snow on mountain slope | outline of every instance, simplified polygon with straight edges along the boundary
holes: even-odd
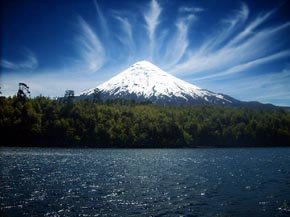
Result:
[[[141,61],[134,64],[127,69],[95,88],[83,92],[80,96],[89,96],[93,94],[96,88],[99,91],[104,99],[114,99],[118,98],[133,99],[139,101],[149,100],[154,103],[161,104],[231,104],[234,99],[221,94],[217,94],[201,88],[177,78],[167,73],[158,67],[147,61]]]

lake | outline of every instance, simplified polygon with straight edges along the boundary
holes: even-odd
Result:
[[[80,149],[0,148],[1,177],[0,190],[1,216],[221,216],[290,216],[290,148],[195,149]]]

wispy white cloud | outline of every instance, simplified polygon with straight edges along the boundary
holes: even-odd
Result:
[[[182,13],[193,13],[200,12],[204,11],[204,9],[200,7],[189,7],[183,6],[179,8],[179,12]]]
[[[19,64],[14,63],[7,60],[3,60],[5,59],[1,60],[1,67],[8,69],[14,69],[12,70],[18,69],[18,66]]]
[[[272,61],[283,58],[288,57],[290,56],[290,50],[286,50],[270,55],[269,55],[265,57],[259,58],[252,61],[247,62],[239,65],[237,65],[225,71],[222,75],[227,75],[238,72],[241,72],[250,68],[258,66],[262,64],[269,63]]]
[[[249,13],[249,8],[243,2],[240,9],[235,11],[234,15],[230,18],[228,18],[222,21],[222,26],[218,29],[222,29],[219,33],[215,34],[214,33],[215,37],[210,37],[199,49],[196,53],[200,55],[204,53],[207,53],[212,52],[218,48],[223,43],[231,37],[237,29],[239,27],[248,19]]]
[[[226,76],[234,73],[241,72],[248,70],[251,68],[256,67],[263,64],[269,63],[278,59],[289,57],[290,57],[290,50],[286,50],[277,53],[260,58],[254,60],[241,64],[235,66],[224,71],[220,72],[210,75],[204,77],[198,78],[195,80],[200,80],[216,78],[217,77]]]
[[[82,59],[79,61],[83,63],[82,64],[87,70],[87,72],[91,72],[90,73],[98,71],[104,64],[106,59],[105,57],[106,57],[105,51],[97,35],[88,23],[81,17],[79,17],[78,22],[79,20],[80,35],[77,36],[76,39],[77,42],[76,45],[78,52]]]
[[[167,45],[164,56],[163,61],[167,62],[166,69],[170,68],[181,60],[188,48],[189,44],[188,35],[188,31],[193,20],[194,20],[195,16],[191,14],[178,20],[176,24],[176,31],[173,37],[171,37]]]
[[[281,24],[273,27],[261,29],[255,33],[251,33],[255,28],[265,22],[273,12],[272,11],[263,16],[260,16],[244,28],[247,30],[243,30],[239,34],[238,32],[236,37],[229,37],[233,34],[233,30],[236,24],[242,23],[246,20],[249,13],[246,6],[242,5],[238,15],[233,18],[231,24],[226,31],[221,32],[218,36],[214,35],[213,41],[207,41],[196,51],[188,51],[189,54],[185,60],[171,68],[171,72],[175,74],[182,74],[180,75],[199,73],[203,73],[205,78],[210,73],[210,77],[216,77],[218,72],[228,70],[236,66],[270,55],[274,55],[279,53],[279,45],[272,43],[274,38],[282,31],[286,29],[290,26],[290,23]],[[274,57],[281,58],[284,56],[280,54]],[[259,64],[266,63],[266,59],[263,60]],[[222,45],[225,40],[230,43]],[[253,64],[249,64],[248,68],[255,65]]]
[[[227,46],[232,46],[240,42],[246,38],[247,37],[253,34],[257,27],[258,27],[264,23],[264,22],[268,20],[268,18],[276,11],[275,9],[265,14],[260,15],[252,22],[241,32],[233,39],[230,42]]]
[[[130,23],[127,18],[123,18],[118,16],[114,17],[118,20],[119,20],[123,27],[124,33],[125,31],[128,35],[128,37],[132,42],[133,40],[133,38],[132,27]]]
[[[180,62],[180,61],[184,56],[188,50],[190,41],[189,40],[189,30],[192,25],[193,21],[197,20],[197,14],[205,10],[199,7],[194,8],[192,7],[180,7],[178,10],[180,14],[175,24],[176,30],[169,39],[164,53],[163,56],[163,62],[167,62],[168,63],[163,65],[165,65],[165,69],[169,69],[173,66]]]
[[[154,42],[155,35],[155,32],[158,25],[160,21],[159,22],[159,17],[161,13],[162,9],[158,3],[157,0],[151,0],[149,11],[145,14],[144,13],[144,17],[146,24],[147,30],[149,35],[150,45],[150,58],[152,58],[153,54],[155,40]]]
[[[134,38],[132,25],[129,20],[123,13],[119,13],[115,12],[113,15],[114,18],[118,21],[120,25],[119,26],[122,31],[118,35],[114,36],[122,43],[124,49],[124,54],[127,53],[127,55],[124,55],[125,57],[124,63],[131,63],[134,58],[135,60],[136,51],[136,47]]]
[[[287,99],[289,102],[290,96],[290,85],[289,81],[290,77],[290,71],[289,67],[283,68],[285,69],[263,73],[256,74],[252,73],[244,74],[239,74],[234,78],[223,77],[219,78],[219,82],[210,79],[202,80],[203,81],[191,80],[196,84],[200,85],[201,83],[204,88],[209,88],[213,91],[222,93],[227,94],[240,100],[247,101],[259,101],[265,103],[271,102],[277,105],[283,105],[288,104]]]
[[[97,0],[94,0],[94,2],[98,18],[99,21],[102,28],[102,31],[107,38],[109,35],[109,30],[108,26],[107,21],[101,9],[100,8],[98,3]]]
[[[114,18],[118,20],[120,22],[121,26],[121,27],[123,31],[126,36],[127,37],[118,37],[120,41],[124,44],[128,46],[130,53],[134,48],[134,42],[132,26],[127,18],[119,16],[120,15],[115,15]]]
[[[37,68],[38,66],[38,61],[34,53],[30,50],[26,48],[23,48],[21,51],[22,54],[25,59],[22,61],[18,62],[14,62],[3,59],[1,59],[1,67],[11,70],[33,70]]]

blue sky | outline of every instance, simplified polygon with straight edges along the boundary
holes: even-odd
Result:
[[[115,75],[137,61],[142,60],[149,60],[164,70],[178,77],[203,88],[216,92],[224,93],[241,100],[250,101],[255,100],[266,103],[290,106],[290,19],[289,10],[290,2],[283,0],[270,1],[262,0],[235,1],[227,0],[214,1],[206,0],[138,0],[117,1],[109,0],[52,0],[48,1],[30,0],[25,1],[15,0],[3,0],[1,7],[1,91],[5,96],[16,94],[18,82],[24,82],[29,85],[33,96],[42,95],[51,97],[63,95],[66,89],[74,89],[76,93],[94,87]]]

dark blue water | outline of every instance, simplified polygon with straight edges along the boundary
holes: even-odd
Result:
[[[0,199],[2,216],[256,216],[290,216],[290,149],[285,148],[251,149],[168,149],[136,150],[132,149],[122,150],[102,150],[80,149],[76,150],[66,149],[15,149],[1,148],[0,153],[1,172]]]

